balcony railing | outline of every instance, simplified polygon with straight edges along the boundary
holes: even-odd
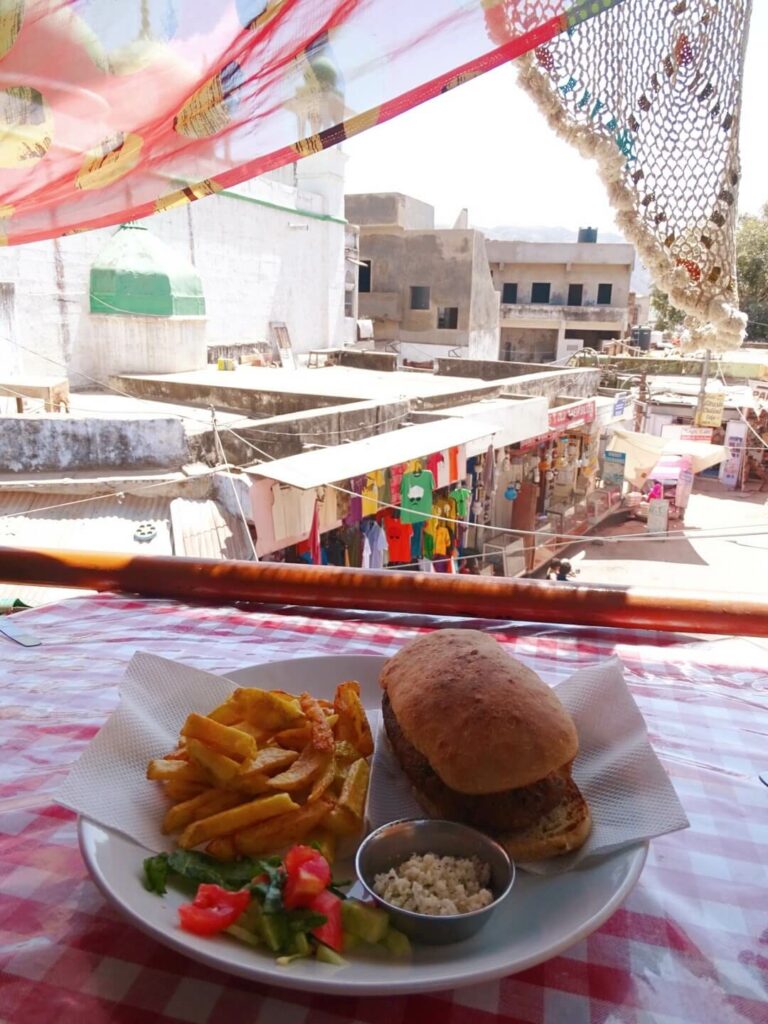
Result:
[[[334,608],[510,619],[598,627],[620,627],[701,633],[768,636],[768,600],[760,597],[705,597],[693,592],[560,583],[556,587],[540,581],[405,572],[394,570],[377,571],[176,557],[154,557],[80,551],[37,550],[0,547],[0,582],[69,587],[220,604],[242,601]]]
[[[600,321],[623,322],[627,320],[628,308],[604,305],[590,305],[572,306],[553,300],[549,303],[501,304],[500,311],[502,323],[506,320],[533,319],[550,320],[555,319],[588,322]]]

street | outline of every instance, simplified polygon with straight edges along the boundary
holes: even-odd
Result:
[[[686,514],[685,538],[651,540],[644,523],[630,520],[601,530],[599,534],[607,539],[629,535],[629,539],[609,541],[604,545],[593,544],[577,545],[565,553],[578,571],[573,582],[684,589],[701,593],[768,594],[768,493],[729,491],[714,479],[697,476]],[[728,539],[697,537],[700,532],[723,527],[728,527]],[[762,526],[766,533],[760,536],[736,537],[741,531],[754,530]]]

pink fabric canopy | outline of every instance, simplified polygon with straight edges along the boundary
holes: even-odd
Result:
[[[0,240],[12,245],[136,219],[202,197],[335,144],[542,44],[620,1],[611,0],[247,0],[7,0],[0,15]]]

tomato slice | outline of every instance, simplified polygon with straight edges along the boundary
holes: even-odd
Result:
[[[341,899],[329,890],[325,889],[317,894],[309,905],[309,909],[325,915],[327,920],[324,924],[319,926],[312,931],[313,936],[335,951],[340,953],[343,949],[343,940]]]
[[[283,890],[283,901],[286,908],[291,909],[308,906],[309,902],[331,882],[331,871],[327,860],[312,847],[298,845],[291,848],[285,856],[284,861],[287,875]]]
[[[178,908],[181,927],[186,930],[199,935],[213,935],[227,928],[237,920],[248,906],[251,898],[248,890],[233,892],[214,884],[203,883],[199,885],[194,901],[190,904],[183,904]]]
[[[330,883],[331,877],[330,868],[326,860],[320,856],[305,861],[296,869],[287,875],[283,891],[283,901],[286,908],[306,907],[315,895],[321,892]]]
[[[317,849],[307,845],[297,844],[290,848],[285,855],[284,860],[284,865],[287,873],[291,874],[304,862],[322,856]]]

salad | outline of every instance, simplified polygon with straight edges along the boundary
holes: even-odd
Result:
[[[329,861],[315,845],[293,845],[283,857],[245,858],[223,863],[203,853],[181,849],[147,858],[144,862],[144,883],[149,890],[163,896],[169,883],[190,891],[192,901],[179,906],[179,927],[196,935],[211,936],[225,933],[246,944],[271,950],[281,966],[308,957],[339,966],[347,963],[340,954],[367,945],[378,946],[397,956],[410,952],[409,939],[390,924],[387,912],[375,906],[346,896],[341,887],[350,883],[333,883]]]

